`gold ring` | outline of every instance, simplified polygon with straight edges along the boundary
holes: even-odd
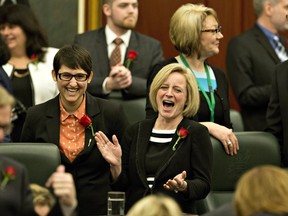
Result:
[[[229,139],[227,142],[228,147],[229,146],[233,144],[232,143]]]

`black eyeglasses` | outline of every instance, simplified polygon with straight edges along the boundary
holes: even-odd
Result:
[[[73,77],[77,80],[75,81],[83,82],[87,80],[89,76],[86,74],[79,73],[74,75],[73,75],[69,73],[65,72],[63,73],[59,73],[58,75],[61,80],[66,81],[70,81]]]
[[[221,31],[222,27],[220,26],[219,26],[215,29],[205,29],[200,32],[206,32],[217,33],[215,34],[220,33],[221,33]]]

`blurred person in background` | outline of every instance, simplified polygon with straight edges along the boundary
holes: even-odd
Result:
[[[47,38],[39,24],[39,23],[31,9],[26,6],[20,4],[6,6],[4,7],[0,7],[0,34],[4,39],[10,51],[11,57],[3,67],[6,73],[11,80],[14,95],[17,101],[13,123],[14,127],[11,136],[13,142],[19,141],[26,114],[26,109],[34,105],[45,102],[58,94],[57,86],[56,85],[52,78],[51,73],[53,66],[53,59],[58,49],[49,47],[48,46]]]

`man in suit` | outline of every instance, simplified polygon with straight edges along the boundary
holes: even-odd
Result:
[[[94,97],[85,91],[92,78],[92,60],[87,50],[77,45],[72,45],[64,47],[58,51],[54,58],[52,75],[58,87],[60,94],[56,97],[44,103],[32,107],[28,110],[21,138],[22,141],[37,142],[44,142],[53,143],[59,147],[61,155],[61,162],[73,176],[76,185],[78,204],[78,215],[105,215],[107,212],[107,193],[111,190],[110,170],[113,170],[113,166],[106,162],[97,148],[94,136],[94,132],[101,130],[110,138],[115,134],[120,140],[124,131],[128,125],[128,121],[121,106],[110,101]]]
[[[128,99],[140,97],[145,97],[146,93],[146,81],[152,66],[163,59],[163,52],[160,42],[152,38],[131,30],[135,27],[138,17],[138,0],[103,0],[103,12],[106,17],[107,25],[103,28],[81,34],[76,36],[75,42],[88,50],[92,57],[93,65],[92,69],[95,75],[88,88],[88,92],[95,96],[108,97],[111,92],[121,92],[124,99]],[[114,49],[117,45],[113,41],[117,38],[121,38],[120,51],[121,60],[115,65],[109,61]],[[131,49],[137,52],[136,58],[128,68],[127,63],[127,54]]]
[[[235,37],[229,42],[226,60],[228,74],[233,91],[240,106],[244,124],[245,130],[264,130],[266,125],[265,116],[269,100],[271,88],[271,80],[275,65],[288,58],[284,39],[278,35],[280,31],[284,31],[288,29],[288,24],[286,17],[288,14],[288,0],[254,0],[254,9],[257,16],[257,23],[249,30]],[[279,38],[284,51],[281,55],[277,50],[277,46],[274,40],[275,36]]]
[[[288,112],[287,114],[288,106],[288,87],[287,83],[288,77],[288,61],[285,61],[276,67],[273,77],[272,82],[272,86],[271,95],[267,111],[266,119],[267,121],[267,131],[272,133],[277,138],[280,145],[281,151],[282,164],[286,167],[288,166]]]

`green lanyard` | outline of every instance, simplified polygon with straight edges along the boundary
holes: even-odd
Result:
[[[214,115],[215,103],[214,90],[213,92],[210,76],[207,65],[205,63],[204,65],[207,78],[208,85],[211,99],[209,97],[200,84],[197,78],[196,78],[198,86],[203,94],[207,102],[210,112],[210,121],[213,122],[214,122]],[[194,73],[193,71],[184,57],[180,52],[180,57],[185,66],[191,70]]]

